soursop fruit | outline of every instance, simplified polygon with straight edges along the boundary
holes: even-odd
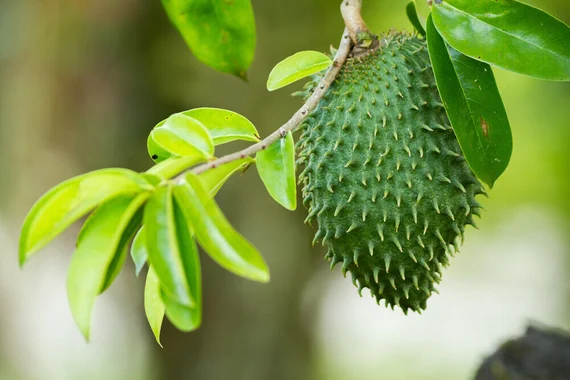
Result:
[[[485,190],[466,163],[439,96],[425,42],[413,36],[394,32],[383,36],[380,49],[365,56],[348,59],[334,82],[314,111],[301,126],[302,133],[298,145],[299,149],[300,181],[303,185],[303,201],[309,212],[307,222],[316,219],[318,227],[314,242],[321,241],[329,248],[325,258],[331,261],[331,269],[340,262],[344,276],[349,272],[359,291],[367,287],[377,301],[384,299],[387,306],[400,306],[406,314],[409,309],[420,312],[426,308],[426,302],[441,279],[442,268],[448,265],[450,256],[457,251],[467,224],[475,225],[472,217],[480,213],[481,206],[474,198]],[[307,86],[309,95],[317,82],[317,78]]]

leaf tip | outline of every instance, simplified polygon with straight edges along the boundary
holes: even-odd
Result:
[[[270,274],[269,270],[267,266],[264,266],[264,268],[261,268],[259,273],[258,274],[255,279],[256,280],[261,283],[265,284],[270,282]]]
[[[159,346],[163,349],[164,347],[162,343],[161,342],[160,334],[160,330],[158,331],[153,331],[155,338],[156,341]]]
[[[244,81],[244,82],[249,83],[249,80],[247,71],[243,70],[236,73],[237,76]]]
[[[91,342],[90,341],[90,328],[89,323],[88,323],[84,325],[80,325],[78,322],[78,326],[80,330],[80,331],[84,338],[87,343]]]
[[[291,211],[295,211],[297,207],[297,204],[296,199],[293,200],[287,203],[282,204],[286,209]]]

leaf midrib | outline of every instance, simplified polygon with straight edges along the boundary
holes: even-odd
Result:
[[[447,56],[448,56],[450,61],[453,68],[453,71],[457,79],[462,93],[468,108],[470,116],[470,119],[473,125],[476,132],[477,137],[478,137],[477,141],[480,149],[487,159],[489,156],[482,143],[480,134],[477,130],[477,126],[473,118],[474,112],[471,108],[469,98],[468,98],[462,83],[458,74],[453,60],[450,54],[449,48],[447,42],[442,38],[446,52]],[[487,163],[484,166],[489,167]]]
[[[507,32],[495,26],[476,17],[454,6],[449,3],[446,3],[449,7],[473,19],[498,31],[503,34],[510,36],[522,42],[532,46],[542,51],[545,51],[555,56],[561,58],[565,58],[556,52],[539,46],[529,41],[525,40],[518,36]]]

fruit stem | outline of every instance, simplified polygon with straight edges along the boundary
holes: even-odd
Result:
[[[325,74],[312,94],[301,108],[283,125],[265,139],[242,150],[221,157],[214,160],[184,171],[175,178],[175,180],[181,180],[186,172],[191,171],[195,174],[199,174],[227,163],[247,157],[255,155],[259,151],[267,149],[271,144],[287,135],[289,131],[294,131],[301,123],[316,107],[336,77],[351,51],[352,43],[348,29],[345,27],[339,47],[333,59],[333,63]]]
[[[372,36],[366,24],[361,15],[362,0],[343,0],[340,7],[341,13],[354,45],[359,46],[363,43],[370,43]]]

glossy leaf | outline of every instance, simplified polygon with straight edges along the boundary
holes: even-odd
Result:
[[[512,151],[512,137],[508,119],[491,67],[487,64],[468,57],[460,53],[445,43],[434,26],[430,15],[428,19],[427,29],[428,47],[439,91],[464,155],[472,170],[479,178],[492,187],[496,179],[501,175],[508,165]]]
[[[291,56],[278,63],[273,69],[270,74],[267,83],[267,88],[269,91],[273,91],[319,72],[328,68],[332,65],[332,61],[329,57],[322,53],[314,51],[302,51]]]
[[[135,215],[124,232],[112,262],[111,263],[108,270],[103,287],[100,291],[101,294],[108,289],[122,270],[129,252],[129,246],[135,237],[137,230],[141,229],[141,224],[143,213],[142,207]],[[149,196],[151,194],[145,194],[145,201]]]
[[[171,298],[186,306],[195,306],[195,301],[192,296],[189,280],[195,269],[186,261],[186,252],[188,248],[181,244],[186,240],[181,240],[178,233],[172,194],[172,186],[159,188],[149,200],[144,213],[145,238],[149,261],[154,268],[160,280],[162,287]]]
[[[188,280],[190,289],[194,303],[191,307],[181,304],[171,297],[164,291],[162,293],[162,298],[166,306],[166,315],[173,325],[182,331],[188,332],[196,329],[201,325],[202,317],[202,297],[201,266],[198,251],[193,232],[191,221],[175,199],[173,202],[177,236],[185,264],[188,269]]]
[[[161,293],[162,299],[166,307],[165,312],[170,322],[179,330],[185,332],[190,332],[199,328],[201,324],[202,314],[201,299],[199,304],[192,308],[182,305],[174,301],[162,291]]]
[[[135,196],[122,196],[112,199],[101,206],[90,220],[83,233],[83,237],[79,243],[70,263],[67,278],[67,291],[69,303],[73,316],[79,328],[85,337],[89,340],[89,331],[91,314],[95,299],[106,285],[109,271],[117,255],[121,254],[125,247],[123,238],[132,224],[133,219],[148,197],[148,193]]]
[[[161,328],[162,326],[165,313],[165,305],[162,299],[159,278],[151,265],[148,269],[145,285],[144,296],[144,308],[147,319],[153,333],[158,344],[162,347],[160,339]]]
[[[280,139],[271,145],[265,150],[258,152],[256,158],[256,164],[259,174],[269,193],[279,204],[290,210],[296,209],[296,188],[295,165],[295,151],[293,138],[290,131],[285,138]]]
[[[406,12],[409,20],[413,26],[418,32],[421,35],[425,37],[426,36],[426,32],[422,23],[419,18],[417,11],[415,0],[411,0],[407,5],[406,8]]]
[[[208,192],[199,178],[192,173],[188,173],[183,181],[176,186],[174,191],[177,201],[187,217],[192,223],[198,242],[213,259],[224,268],[238,275],[255,281],[264,282],[269,282],[269,271],[262,257],[256,249],[232,227]]]
[[[131,257],[135,265],[135,271],[137,278],[142,270],[148,259],[148,251],[146,247],[146,242],[144,232],[144,226],[142,226],[136,234],[130,250]]]
[[[194,118],[200,121],[209,131],[214,141],[215,146],[225,143],[237,140],[242,140],[255,142],[259,142],[259,133],[253,124],[245,117],[237,113],[227,110],[215,108],[198,108],[182,112],[183,114]]]
[[[147,146],[149,154],[154,161],[158,163],[174,156],[192,156],[201,159],[211,158],[214,152],[214,144],[209,132],[201,122],[191,117],[179,113],[172,115],[155,127],[149,135],[147,142]]]
[[[164,160],[156,164],[148,170],[147,169],[147,174],[155,175],[163,179],[169,179],[196,165],[207,161],[205,158],[197,156],[186,156],[182,157],[171,157]]]
[[[212,169],[208,170],[201,174],[199,176],[208,192],[209,196],[213,198],[229,178],[236,172],[245,170],[254,160],[250,157],[245,157],[245,158],[233,161]]]
[[[234,0],[230,1],[222,0],[161,0],[171,21],[176,27],[193,53],[200,61],[217,70],[235,75],[243,79],[247,79],[247,71],[253,59],[255,50],[256,36],[254,15],[250,0]]]
[[[549,80],[570,80],[570,27],[543,11],[526,4],[512,0],[444,0],[439,4],[435,1],[432,11],[434,24],[447,43],[460,52],[475,59],[518,73]]]
[[[104,202],[122,194],[135,194],[147,190],[152,190],[153,186],[137,173],[126,169],[104,169],[85,174],[71,179],[59,184],[50,190],[35,203],[24,221],[20,238],[19,259],[21,265],[34,254],[73,223]]]

